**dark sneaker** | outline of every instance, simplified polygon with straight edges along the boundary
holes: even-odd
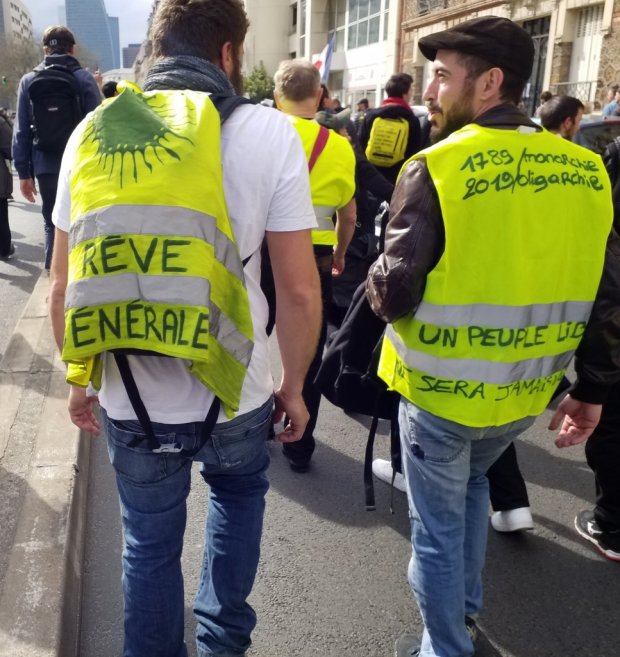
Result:
[[[394,657],[416,657],[419,655],[421,647],[421,643],[417,636],[408,633],[404,633],[396,640],[395,644]]]
[[[306,473],[310,468],[310,458],[305,458],[299,457],[289,454],[283,450],[283,454],[288,461],[291,469],[292,470],[297,473]]]
[[[620,562],[620,531],[612,533],[603,531],[598,525],[595,519],[593,511],[589,510],[583,510],[575,517],[575,527],[578,533],[584,538],[594,544],[602,555],[611,560]]]

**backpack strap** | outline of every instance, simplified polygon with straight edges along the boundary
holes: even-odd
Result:
[[[122,352],[113,354],[132,407],[145,434],[144,438],[136,436],[128,445],[132,449],[145,441],[152,453],[176,453],[182,456],[192,458],[204,447],[214,428],[218,418],[221,405],[219,398],[215,397],[208,410],[197,447],[191,450],[186,450],[175,445],[168,445],[162,446],[155,435],[150,418],[141,398],[126,355]]]
[[[308,162],[308,168],[310,174],[318,158],[323,151],[329,138],[329,130],[321,125],[311,153]]]

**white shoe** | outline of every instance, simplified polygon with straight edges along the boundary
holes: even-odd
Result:
[[[374,459],[372,465],[372,472],[377,478],[389,484],[392,484],[393,467],[389,461],[381,459]],[[396,472],[393,484],[396,489],[406,493],[406,486],[404,478],[401,473]]]
[[[533,529],[533,520],[529,507],[522,507],[510,510],[494,512],[491,517],[491,524],[494,530],[498,532],[512,532]]]

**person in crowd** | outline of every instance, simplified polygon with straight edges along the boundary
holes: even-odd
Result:
[[[595,476],[596,494],[596,503],[594,508],[580,511],[575,518],[575,527],[581,536],[592,543],[602,555],[613,561],[620,561],[620,443],[618,439],[620,432],[620,383],[616,383],[609,390],[603,406],[600,422],[585,445],[585,453],[588,464]],[[605,150],[603,158],[611,182],[614,211],[614,230],[620,234],[620,138],[616,138]],[[620,287],[620,278],[615,281],[616,292]]]
[[[620,85],[614,85],[609,88],[607,96],[607,102],[603,108],[602,113],[602,117],[609,117],[613,115],[615,110],[620,106]]]
[[[332,298],[332,277],[340,275],[344,271],[346,251],[355,228],[356,212],[354,196],[355,188],[355,156],[349,141],[344,137],[320,125],[314,119],[323,91],[318,70],[308,60],[296,59],[281,62],[274,76],[274,97],[276,105],[286,116],[299,135],[308,163],[312,201],[319,226],[312,232],[315,259],[321,283],[322,307],[322,320],[319,341],[304,383],[303,396],[310,418],[301,440],[283,445],[283,452],[293,471],[300,473],[308,471],[315,448],[314,430],[317,422],[321,396],[320,390],[314,381],[321,361],[327,333],[326,311]],[[336,213],[335,223],[331,217]]]
[[[555,96],[544,104],[540,112],[541,124],[549,131],[560,136],[565,139],[572,140],[578,132],[585,108],[584,104],[577,98],[569,96]]]
[[[620,276],[620,242],[611,229],[612,213],[609,181],[600,157],[566,140],[559,140],[543,130],[516,108],[533,66],[534,47],[530,34],[506,18],[485,15],[419,39],[419,49],[433,64],[433,75],[424,95],[430,109],[435,145],[406,165],[393,195],[384,251],[370,271],[366,289],[373,311],[388,323],[377,373],[401,398],[399,421],[404,470],[412,527],[412,554],[408,576],[425,624],[422,638],[405,633],[396,642],[397,657],[472,657],[482,603],[482,573],[488,524],[488,468],[518,435],[528,428],[548,404],[576,350],[576,382],[553,417],[550,429],[563,425],[555,445],[562,447],[584,441],[596,426],[607,386],[620,378],[618,354],[614,355],[620,310],[614,281]],[[570,180],[574,160],[581,161],[594,177]],[[526,175],[521,159],[529,153]]]
[[[367,98],[362,98],[357,102],[356,107],[356,112],[352,119],[353,121],[355,131],[357,135],[359,135],[361,123],[362,123],[369,108],[369,102]]]
[[[110,98],[118,95],[117,85],[116,81],[111,80],[102,84],[101,89],[104,98]]]
[[[275,439],[284,443],[301,438],[309,417],[302,398],[304,376],[316,350],[321,314],[318,276],[310,232],[316,225],[308,179],[308,166],[298,135],[281,113],[242,100],[242,52],[249,23],[241,0],[159,0],[149,32],[154,58],[141,91],[129,85],[91,114],[71,136],[63,160],[54,217],[57,233],[51,280],[50,307],[55,339],[68,366],[70,419],[83,431],[99,433],[100,427],[87,386],[100,387],[101,420],[117,482],[123,521],[124,656],[145,657],[184,655],[184,597],[181,559],[193,460],[199,462],[202,476],[209,487],[204,556],[194,607],[198,656],[245,655],[257,617],[249,602],[259,560],[269,458],[266,441],[274,421],[289,418]],[[260,289],[261,245],[265,240],[270,253],[277,299],[277,324],[283,379],[274,394],[266,329],[267,303]]]
[[[421,127],[411,108],[413,78],[407,73],[398,73],[390,77],[385,86],[387,97],[380,107],[368,110],[361,125],[359,135],[361,145],[371,163],[379,167],[379,171],[394,185],[403,163],[421,149]],[[377,125],[373,133],[375,122]]]
[[[98,106],[101,101],[101,93],[93,75],[81,67],[75,56],[75,39],[73,33],[65,26],[56,25],[47,28],[43,35],[44,61],[32,71],[21,77],[17,95],[17,112],[13,137],[13,160],[19,177],[21,193],[30,202],[34,203],[38,188],[41,199],[45,233],[45,270],[50,270],[54,240],[54,226],[51,218],[56,196],[61,160],[68,136],[83,116]],[[53,70],[46,80],[51,66],[60,67],[72,75],[62,76]],[[54,97],[55,112],[47,111],[49,97]],[[37,88],[41,90],[35,98],[32,93],[35,79]],[[58,106],[59,98],[63,98],[62,105]],[[34,107],[41,107],[42,111],[35,111]],[[77,106],[73,106],[77,97]]]
[[[13,185],[13,177],[11,169],[11,157],[12,125],[4,109],[0,113],[0,259],[5,260],[10,258],[15,253],[15,247],[13,243],[9,222],[8,201],[12,197]]]
[[[553,98],[553,94],[547,90],[540,93],[540,102],[538,106],[535,111],[534,116],[536,117],[540,117],[540,113],[541,109],[547,102]]]

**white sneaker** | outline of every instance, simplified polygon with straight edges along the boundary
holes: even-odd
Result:
[[[533,520],[529,507],[522,507],[510,510],[494,512],[491,516],[491,524],[494,530],[498,532],[512,532],[533,529]]]
[[[381,459],[374,459],[372,465],[372,472],[377,478],[389,484],[392,484],[393,467],[389,461]],[[401,473],[396,472],[393,484],[396,489],[406,493],[406,486],[404,478]]]

